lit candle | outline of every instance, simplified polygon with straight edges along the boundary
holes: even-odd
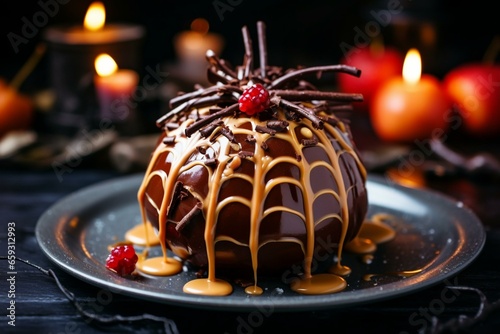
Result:
[[[381,139],[389,141],[402,141],[409,142],[437,136],[442,136],[448,127],[448,121],[447,114],[450,107],[450,103],[443,90],[440,82],[436,77],[426,74],[422,75],[422,65],[419,52],[415,49],[410,49],[407,54],[403,66],[403,76],[393,78],[381,86],[376,92],[370,108],[370,116],[372,125],[375,132]]]
[[[209,25],[208,21],[202,18],[197,18],[191,22],[191,30],[180,32],[174,39],[174,47],[179,58],[181,70],[186,78],[196,80],[204,78],[206,74],[204,70],[207,66],[207,63],[205,55],[207,50],[212,50],[216,55],[220,55],[224,45],[223,38],[217,34],[209,32]]]
[[[97,101],[93,90],[94,60],[100,53],[106,53],[112,56],[122,67],[139,71],[141,68],[142,48],[145,30],[142,26],[123,23],[115,23],[107,24],[106,19],[106,11],[103,4],[99,1],[91,3],[81,25],[61,25],[49,27],[44,31],[44,38],[47,43],[49,72],[51,83],[56,96],[56,103],[47,120],[48,126],[54,131],[72,135],[80,129],[89,127],[89,113],[93,113],[96,108]]]
[[[97,74],[94,78],[94,81],[101,112],[100,117],[103,119],[114,122],[123,122],[132,116],[133,109],[131,107],[130,98],[137,86],[139,78],[137,72],[127,69],[119,69],[113,58],[107,54],[99,54],[95,60],[95,69]]]
[[[106,24],[106,11],[102,2],[97,1],[90,4],[83,21],[83,25],[79,25],[67,26],[65,25],[50,27],[45,31],[45,38],[50,42],[68,45],[107,45],[109,48],[109,44],[140,39],[144,36],[144,28],[138,25],[120,23]]]

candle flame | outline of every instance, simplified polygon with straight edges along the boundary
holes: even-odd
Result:
[[[116,72],[118,69],[117,63],[115,61],[110,55],[106,54],[101,54],[96,57],[95,62],[95,68],[98,75],[103,77],[105,76],[109,76]]]
[[[190,26],[192,31],[198,32],[199,33],[203,35],[207,34],[209,30],[209,24],[207,20],[203,18],[197,18],[193,20]]]
[[[88,30],[95,31],[102,29],[105,23],[106,16],[104,4],[99,1],[91,3],[88,9],[84,19],[84,28]]]
[[[420,54],[418,50],[413,48],[408,51],[404,61],[402,74],[405,82],[412,84],[418,83],[421,77],[422,67]]]

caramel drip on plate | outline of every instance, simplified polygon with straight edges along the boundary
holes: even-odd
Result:
[[[181,270],[177,260],[167,257],[167,248],[175,249],[169,244],[165,229],[176,182],[180,174],[196,166],[202,166],[208,172],[208,194],[205,198],[193,189],[186,187],[193,197],[200,201],[205,222],[204,236],[208,261],[208,277],[196,279],[186,283],[183,289],[186,293],[209,295],[226,295],[232,293],[232,285],[216,277],[216,257],[215,246],[218,241],[224,240],[248,247],[250,251],[255,283],[244,290],[249,294],[260,294],[264,292],[258,285],[258,250],[265,244],[259,240],[260,222],[268,215],[277,211],[286,212],[298,216],[305,224],[307,238],[304,244],[301,240],[289,237],[265,242],[294,242],[299,244],[304,253],[303,276],[290,285],[293,291],[304,294],[319,294],[336,292],[346,288],[346,281],[341,277],[350,273],[350,269],[341,264],[341,257],[349,224],[348,195],[350,189],[346,190],[339,159],[342,154],[352,155],[366,181],[366,171],[342,128],[326,124],[323,130],[316,130],[310,120],[305,119],[300,122],[290,122],[286,131],[274,133],[263,133],[256,131],[257,126],[263,127],[267,124],[254,117],[225,117],[222,123],[235,135],[249,135],[255,138],[255,149],[253,154],[244,157],[238,156],[239,145],[222,135],[217,135],[217,127],[208,138],[203,138],[199,131],[188,138],[183,134],[185,130],[194,120],[189,119],[181,124],[177,129],[169,131],[168,136],[175,137],[175,144],[159,144],[153,155],[138,193],[138,199],[144,224],[148,224],[144,208],[147,201],[158,211],[159,227],[158,235],[164,255],[162,259],[149,259],[141,261],[140,270],[153,275],[174,274]],[[315,227],[324,220],[333,217],[338,218],[342,225],[335,274],[329,273],[312,275],[315,237]],[[251,211],[249,238],[248,243],[237,242],[229,236],[215,235],[218,214],[226,205],[237,202],[247,206]],[[309,139],[316,136],[319,141],[315,144],[321,147],[328,157],[328,161],[308,162],[306,158],[298,159],[288,156],[271,157],[266,152],[266,141],[271,137],[287,141],[300,156],[305,145],[297,138],[297,132]],[[266,197],[272,188],[282,184],[294,184],[302,193],[305,214],[286,207],[264,208]],[[232,196],[219,201],[219,192],[223,183],[233,178],[241,178],[252,183],[254,191],[250,200],[241,196]],[[310,171],[320,167],[330,172],[337,185],[338,193],[330,189],[323,189],[314,193],[310,178]],[[314,217],[313,206],[315,199],[325,194],[330,195],[339,202],[340,213],[321,217]],[[265,182],[267,173],[275,166],[282,163],[292,164],[300,170],[300,181],[290,177],[277,177]],[[213,148],[217,161],[216,166],[209,167],[202,161],[188,161],[200,146]],[[159,205],[146,195],[146,189],[153,178],[160,178],[163,186],[163,198]],[[164,171],[153,171],[157,159],[167,153],[171,165],[168,174]],[[237,172],[244,158],[254,163],[254,173],[253,177]],[[331,142],[332,138],[337,141],[341,149],[336,151]],[[252,123],[252,130],[242,127],[243,123]],[[207,109],[199,109],[199,114],[208,113]]]
[[[392,272],[380,274],[367,274],[363,276],[363,280],[367,281],[371,281],[374,278],[386,276],[394,276],[403,277],[405,278],[413,276],[420,273],[425,269],[421,268],[418,268],[420,269],[411,270],[407,270]]]
[[[160,244],[160,241],[150,222],[143,223],[145,224],[140,224],[129,230],[127,232],[125,235],[125,240],[133,244],[141,246],[155,246]]]
[[[338,292],[344,290],[347,285],[346,281],[341,276],[329,274],[317,274],[307,278],[294,280],[291,284],[291,289],[299,293],[304,294],[311,295],[333,293]]]
[[[363,262],[368,264],[372,261],[374,252],[378,244],[385,243],[395,238],[396,232],[390,225],[389,223],[394,221],[395,217],[386,213],[376,213],[371,218],[364,221],[357,235],[353,240],[346,244],[345,250],[355,253],[363,255],[362,260]],[[404,270],[377,274],[371,273],[363,275],[362,279],[369,282],[375,278],[388,276],[409,277],[416,275],[422,272],[426,268],[420,268],[412,270]],[[373,244],[373,250],[369,249]]]
[[[396,232],[389,226],[382,221],[379,214],[373,216],[370,220],[366,220],[363,224],[357,236],[357,238],[363,239],[367,240],[368,239],[377,244],[383,243],[392,240],[396,236]]]
[[[173,275],[179,273],[182,269],[182,263],[174,258],[153,257],[151,258],[140,259],[137,263],[136,268],[143,273],[155,276],[168,276]]]
[[[223,296],[228,295],[232,293],[232,286],[227,282],[223,280],[219,279],[195,279],[185,284],[183,288],[184,292],[192,294],[204,295],[219,296]]]
[[[365,254],[367,255],[376,251],[377,245],[392,240],[396,235],[396,231],[384,222],[388,221],[392,221],[395,217],[384,213],[376,213],[371,218],[364,221],[357,235],[353,239],[344,246],[345,250],[357,254]],[[369,256],[365,257],[366,261],[370,261],[372,259]]]
[[[395,238],[396,232],[390,225],[389,223],[394,221],[395,217],[386,213],[378,213],[373,215],[370,219],[366,219],[363,223],[356,237],[345,245],[345,250],[353,253],[362,255],[362,262],[368,264],[373,260],[374,256],[373,256],[378,244],[385,243]],[[380,276],[390,276],[409,277],[418,274],[423,271],[423,268],[412,270],[405,270],[380,274],[367,274],[363,275],[362,280],[369,281]]]

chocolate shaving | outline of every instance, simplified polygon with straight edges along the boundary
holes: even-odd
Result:
[[[256,125],[255,130],[256,131],[260,133],[266,133],[271,135],[275,135],[276,134],[276,130],[266,127],[258,125]]]
[[[218,112],[211,114],[204,118],[202,118],[189,126],[189,127],[186,128],[185,133],[187,137],[190,137],[192,134],[211,122],[216,119],[232,115],[233,113],[233,116],[237,109],[238,111],[238,105],[237,103],[225,108]]]
[[[210,83],[215,84],[221,83],[226,84],[230,84],[231,80],[226,77],[220,73],[220,71],[214,66],[209,66],[207,69],[207,78]]]
[[[257,114],[259,120],[262,121],[275,120],[277,117],[277,113],[276,108],[273,108],[271,107]]]
[[[199,108],[203,107],[212,106],[218,103],[235,103],[235,98],[230,95],[216,95],[214,96],[206,96],[195,99],[193,99],[183,103],[172,110],[165,115],[160,118],[156,121],[158,127],[162,127],[166,122],[169,119],[173,116],[184,112],[188,110],[192,110],[194,108]]]
[[[164,137],[162,141],[163,143],[169,145],[167,144],[171,144],[174,143],[176,138],[174,137],[176,136],[167,136],[165,137]]]
[[[323,121],[318,117],[314,114],[306,109],[295,104],[285,100],[281,100],[280,105],[286,108],[288,108],[292,110],[298,114],[308,119],[312,122],[314,128],[318,129],[322,129],[323,127]]]
[[[323,118],[325,122],[326,122],[331,125],[335,127],[338,125],[339,121],[337,118],[329,117],[325,117],[327,118]]]
[[[259,21],[258,23],[257,21],[258,36],[259,48],[260,64],[260,68],[261,78],[266,78],[267,56],[266,36],[265,33],[265,25],[263,22]]]
[[[211,166],[209,167],[216,166],[218,164],[218,160],[215,158],[212,158],[205,160],[204,163],[206,166]]]
[[[212,50],[207,50],[206,53],[206,57],[210,64],[220,69],[227,75],[231,77],[230,80],[237,78],[237,75],[233,70],[226,66],[226,64],[220,61],[220,60]]]
[[[254,155],[254,153],[250,151],[240,151],[239,153],[238,151],[238,156],[241,158],[253,157]]]
[[[243,67],[244,68],[243,75],[244,78],[248,78],[252,67],[253,67],[253,58],[252,43],[247,26],[244,26],[242,29],[243,38],[245,50],[245,54],[244,58]]]
[[[284,111],[285,116],[287,120],[295,121],[299,121],[300,119],[300,118],[296,112],[286,109]]]
[[[168,130],[173,130],[179,128],[179,124],[178,123],[170,122],[165,124],[165,128]]]
[[[181,232],[190,221],[197,215],[202,212],[202,206],[201,202],[197,202],[197,204],[179,221],[175,227],[176,231]]]
[[[327,104],[324,104],[311,109],[315,112],[317,112],[322,111],[328,113],[333,113],[347,111],[351,111],[353,110],[353,106],[349,104],[339,104],[335,105]]]
[[[213,108],[209,108],[209,113],[212,114],[220,111],[224,108],[217,107]]]
[[[232,93],[237,93],[241,94],[242,90],[238,87],[230,85],[218,85],[214,86],[204,89],[200,89],[196,91],[188,93],[172,98],[169,102],[169,107],[174,108],[187,101],[193,99],[216,94],[221,94],[228,93],[228,95]]]
[[[269,148],[268,144],[264,141],[264,143],[263,141],[260,147],[265,151],[267,151]]]
[[[266,126],[269,128],[274,130],[278,132],[282,132],[286,130],[289,124],[287,121],[281,120],[271,120],[267,122]]]
[[[222,69],[229,69],[233,72],[232,73],[236,75],[231,81],[235,82],[233,83],[238,83],[239,81],[237,78],[237,73],[234,68],[230,62],[224,59],[219,59],[220,64]]]
[[[195,91],[188,93],[183,93],[185,92],[180,93],[175,97],[171,98],[169,102],[169,106],[170,108],[174,108],[183,103],[193,98],[199,97],[203,94],[207,95],[214,91],[216,91],[217,87],[212,87],[207,89],[201,88],[200,88],[196,91]]]
[[[291,80],[302,76],[306,74],[313,73],[321,74],[324,72],[342,72],[350,74],[359,77],[361,74],[361,70],[351,66],[345,65],[329,65],[327,66],[319,66],[307,68],[300,69],[292,71],[273,81],[267,88],[268,90],[276,88],[283,85]]]
[[[187,193],[183,187],[184,187],[183,183],[179,181],[178,180],[175,184],[170,203],[167,210],[167,217],[171,219],[174,211],[175,211],[181,200],[185,198],[188,194]]]
[[[302,145],[306,147],[310,146],[314,146],[318,144],[318,142],[317,138],[313,138],[309,139],[302,139],[301,141]]]
[[[216,128],[223,124],[222,120],[217,120],[207,125],[201,129],[199,130],[202,137],[205,138],[209,137],[213,132]]]
[[[220,127],[217,131],[212,133],[210,138],[210,142],[212,143],[216,141],[216,139],[221,135],[221,131]]]
[[[300,162],[302,159],[302,157],[299,153],[295,152],[295,156],[297,161]]]
[[[344,93],[332,92],[327,92],[308,90],[274,90],[273,93],[282,98],[291,101],[299,101],[322,100],[329,100],[347,102],[363,102],[363,94]]]
[[[233,133],[229,128],[225,127],[224,126],[221,130],[222,135],[224,135],[229,141],[234,143],[236,142],[235,137]]]

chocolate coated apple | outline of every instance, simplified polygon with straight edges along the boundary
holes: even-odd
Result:
[[[347,122],[337,117],[334,111],[354,101],[363,101],[360,94],[320,91],[304,78],[310,75],[320,77],[322,73],[340,71],[359,76],[361,71],[351,66],[335,65],[285,70],[267,65],[263,32],[259,29],[260,68],[252,69],[253,56],[248,31],[243,29],[246,53],[244,65],[234,68],[211,52],[207,51],[208,75],[214,86],[182,94],[170,101],[171,110],[156,122],[164,130],[153,154],[138,195],[143,215],[154,226],[165,249],[169,249],[180,258],[198,268],[206,269],[208,276],[200,290],[185,288],[188,292],[208,290],[215,285],[220,274],[254,281],[256,292],[258,275],[273,275],[278,278],[289,273],[302,272],[307,279],[323,264],[332,265],[334,256],[341,255],[342,246],[357,235],[367,211],[366,172],[359,156]],[[345,287],[345,281],[341,282],[326,292],[337,291]]]

